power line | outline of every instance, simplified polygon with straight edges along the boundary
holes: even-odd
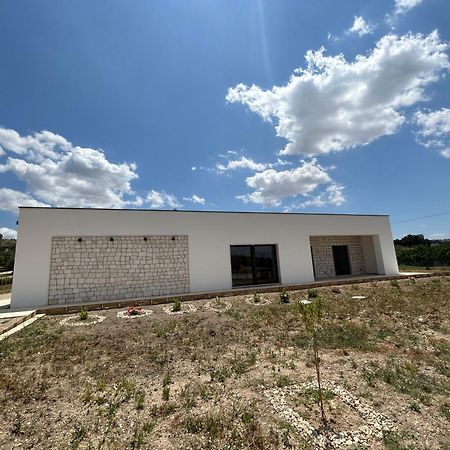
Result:
[[[398,224],[410,222],[423,219],[450,214],[450,211],[445,211],[447,212],[443,212],[429,215],[425,216],[418,217],[404,220],[395,222],[391,223],[393,224]]]

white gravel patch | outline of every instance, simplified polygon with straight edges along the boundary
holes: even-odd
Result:
[[[181,306],[181,310],[179,311],[173,311],[173,305],[171,304],[163,307],[163,310],[166,314],[171,315],[180,315],[197,311],[197,308],[195,307],[191,304],[182,303]]]
[[[61,325],[74,327],[72,326],[88,326],[95,325],[95,324],[103,322],[106,318],[106,317],[98,315],[89,315],[87,320],[80,320],[78,316],[73,316],[67,317],[63,319],[59,322],[60,324]],[[90,320],[90,319],[94,319],[95,320]]]
[[[329,427],[316,429],[307,421],[298,414],[289,404],[289,398],[306,391],[310,389],[317,389],[317,384],[313,382],[288,386],[284,388],[274,388],[266,390],[265,394],[274,409],[283,419],[287,421],[297,430],[301,437],[309,442],[317,449],[336,449],[353,447],[368,447],[370,440],[374,438],[381,440],[383,436],[383,432],[395,429],[393,422],[381,414],[376,412],[368,403],[358,398],[336,383],[324,381],[323,388],[332,392],[353,409],[357,412],[366,423],[355,430],[336,432]]]
[[[232,308],[232,304],[229,302],[223,300],[219,300],[216,296],[216,299],[212,300],[209,301],[204,304],[204,308],[208,310],[211,310],[217,312],[224,312]]]
[[[268,298],[262,297],[261,298],[259,302],[255,302],[253,296],[249,296],[245,298],[245,302],[250,305],[257,306],[261,306],[266,305],[271,303],[271,302]]]
[[[365,299],[368,297],[364,296],[356,295],[351,297],[353,299]]]

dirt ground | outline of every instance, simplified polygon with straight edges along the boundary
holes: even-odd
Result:
[[[207,300],[189,303],[197,310],[178,315],[167,315],[163,305],[148,307],[154,313],[133,319],[116,317],[120,309],[90,312],[88,322],[96,321],[95,315],[106,317],[103,321],[87,326],[60,325],[60,321],[70,316],[45,317],[0,343],[0,448],[67,449],[303,449],[316,448],[316,441],[306,439],[292,423],[273,408],[266,395],[267,389],[287,387],[316,380],[310,338],[302,322],[298,302],[308,297],[308,291],[290,292],[290,304],[281,303],[279,294],[261,294],[263,301],[254,305],[252,296],[227,298],[214,307],[227,311],[219,312],[206,308]],[[342,448],[407,449],[450,449],[450,276],[438,276],[431,278],[402,280],[397,282],[378,282],[317,290],[325,308],[319,338],[322,378],[342,387],[394,423],[395,427],[365,444]],[[363,418],[334,394],[326,392],[325,409],[331,427],[337,432],[368,426]],[[293,411],[315,427],[320,424],[316,390],[309,390],[291,399]],[[68,323],[80,323],[79,317],[74,314]]]

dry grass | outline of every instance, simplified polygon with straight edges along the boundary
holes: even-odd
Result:
[[[108,318],[102,323],[88,327],[61,327],[58,316],[44,318],[0,343],[0,448],[11,448],[20,444],[23,448],[86,449],[154,448],[159,449],[262,449],[309,448],[299,437],[292,426],[281,419],[270,407],[263,394],[264,388],[287,385],[313,379],[309,339],[301,323],[296,302],[308,292],[290,292],[290,304],[281,303],[279,294],[261,294],[273,302],[263,306],[250,306],[240,297],[227,298],[234,307],[223,314],[202,309],[203,301],[196,302],[197,312],[179,316],[168,316],[156,305],[152,316],[130,320],[117,319],[115,310],[100,312]],[[317,289],[326,306],[326,316],[320,337],[323,377],[340,383],[353,393],[371,402],[376,410],[396,421],[398,431],[386,435],[383,442],[373,442],[370,448],[411,449],[447,449],[450,441],[450,277],[398,281],[398,286],[382,282]],[[331,396],[327,401],[328,413],[338,422],[353,422],[352,415]],[[312,421],[319,412],[313,398],[298,398],[298,409]],[[351,299],[352,295],[365,295],[365,300]]]

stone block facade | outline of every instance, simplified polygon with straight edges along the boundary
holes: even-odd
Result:
[[[184,235],[171,236],[97,236],[81,237],[75,236],[53,237],[52,242],[48,305],[86,302],[93,302],[167,295],[189,292],[189,270],[188,237]]]
[[[350,263],[351,275],[361,275],[366,273],[366,270],[363,251],[362,240],[360,236],[310,236],[310,242],[314,265],[316,279],[332,277],[336,276],[334,262],[332,247],[334,245],[344,245],[348,246],[348,252]]]

